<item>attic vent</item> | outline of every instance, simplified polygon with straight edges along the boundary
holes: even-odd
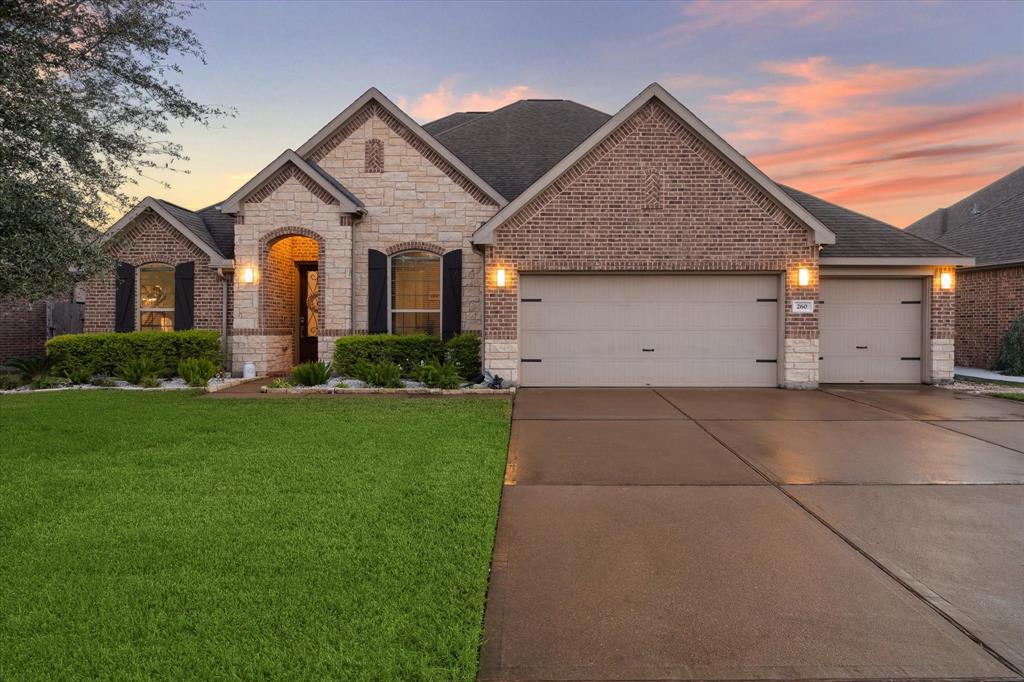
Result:
[[[981,213],[981,212],[977,204],[978,203],[975,203],[972,208],[970,212],[973,215],[977,215]]]
[[[383,142],[379,139],[368,139],[365,144],[365,172],[377,174],[383,173],[384,167],[384,153]]]
[[[661,175],[657,170],[651,169],[645,169],[644,172],[642,194],[643,210],[657,210],[662,208],[662,179]]]

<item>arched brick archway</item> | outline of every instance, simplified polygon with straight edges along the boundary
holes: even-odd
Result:
[[[425,251],[439,256],[444,255],[445,251],[444,247],[433,243],[421,241],[407,241],[390,246],[384,252],[389,256],[405,251]]]
[[[325,306],[325,291],[328,274],[325,269],[324,238],[314,231],[300,227],[286,227],[276,229],[262,236],[259,243],[259,326],[267,336],[291,337],[291,357],[282,359],[289,367],[299,360],[298,344],[299,336],[299,272],[296,264],[306,262],[316,262],[318,284],[317,309],[322,317]]]

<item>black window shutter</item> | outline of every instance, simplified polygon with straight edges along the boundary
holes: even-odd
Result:
[[[447,339],[461,332],[462,278],[462,249],[449,251],[443,257],[442,298],[442,318],[441,325],[443,338]]]
[[[388,260],[386,254],[380,251],[368,249],[368,322],[367,331],[372,334],[379,333],[386,333],[388,329],[387,272]]]
[[[194,262],[190,261],[178,264],[175,268],[175,286],[174,327],[176,331],[192,329],[194,325]]]
[[[115,332],[130,332],[134,330],[135,322],[135,269],[130,263],[118,262],[116,269],[115,310]]]

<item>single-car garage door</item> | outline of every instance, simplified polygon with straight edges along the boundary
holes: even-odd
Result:
[[[693,275],[583,274],[557,275],[523,274],[520,284],[520,383],[525,386],[776,386],[779,312],[777,300],[781,279],[775,275]]]
[[[917,383],[921,381],[923,283],[921,279],[835,279],[823,278],[821,282],[820,343],[820,381],[835,383]]]

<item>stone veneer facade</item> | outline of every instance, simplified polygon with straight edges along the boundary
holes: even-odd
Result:
[[[956,365],[988,369],[997,361],[1002,341],[1012,321],[1024,314],[1024,263],[1008,267],[966,270],[958,273],[956,312]]]
[[[791,313],[790,300],[818,298],[818,249],[810,230],[796,221],[750,180],[738,172],[658,101],[646,104],[551,185],[496,230],[494,245],[487,248],[487,273],[484,366],[514,382],[518,375],[518,273],[570,271],[698,272],[741,272],[786,273],[783,373],[779,382],[791,388],[805,388],[817,385],[818,315]],[[811,270],[811,285],[799,287],[796,274],[801,266]],[[505,268],[508,285],[497,288],[495,271]]]

